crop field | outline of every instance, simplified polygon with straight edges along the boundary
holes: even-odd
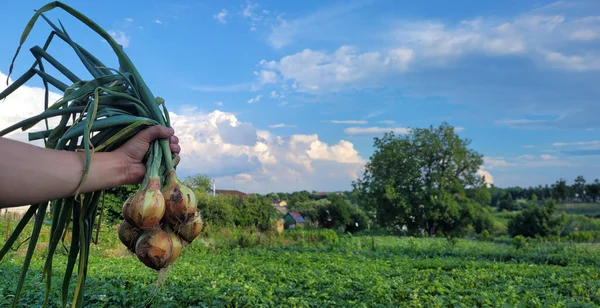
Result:
[[[424,307],[470,306],[505,307],[523,306],[532,307],[600,306],[600,248],[597,244],[547,243],[532,240],[517,247],[508,239],[497,238],[493,241],[464,240],[450,241],[445,239],[380,236],[323,235],[319,232],[306,231],[280,236],[277,241],[251,236],[243,240],[234,234],[228,237],[205,238],[191,244],[161,280],[119,244],[114,227],[104,227],[100,235],[99,245],[92,245],[85,299],[88,307],[268,307],[277,306],[300,307],[386,307],[397,306]],[[21,307],[38,306],[42,303],[46,285],[41,279],[47,233],[42,233],[20,303]],[[0,262],[0,274],[5,283],[0,286],[0,306],[10,305],[15,286],[9,282],[18,280],[27,243],[23,243]],[[64,252],[55,255],[50,306],[61,306],[60,290],[66,256]]]

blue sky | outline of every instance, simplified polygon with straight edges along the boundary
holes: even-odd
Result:
[[[600,96],[600,1],[432,1],[410,2],[368,0],[364,1],[203,1],[103,1],[101,6],[85,1],[66,1],[111,32],[129,54],[155,95],[165,98],[176,118],[174,125],[183,142],[181,176],[204,172],[217,179],[218,187],[260,192],[270,191],[350,189],[350,183],[372,153],[373,138],[393,129],[402,134],[407,128],[437,125],[445,121],[458,128],[461,136],[471,139],[473,148],[485,156],[482,174],[490,173],[498,186],[551,184],[562,177],[571,182],[580,173],[590,181],[600,176],[599,100]],[[46,1],[16,1],[5,4],[0,24],[4,37],[0,57],[0,73],[6,74],[23,29],[35,10]],[[63,11],[57,10],[46,15],[54,20],[60,17],[71,37],[113,67],[116,59],[105,42]],[[18,59],[12,79],[23,73],[33,60],[27,49],[43,43],[50,29],[41,21],[35,28]],[[49,51],[77,73],[85,74],[81,66],[61,41]],[[34,101],[30,113],[40,112],[41,101]],[[28,85],[40,87],[38,78]]]

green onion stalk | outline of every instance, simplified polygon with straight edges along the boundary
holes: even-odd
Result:
[[[53,257],[57,250],[64,249],[68,254],[66,267],[62,282],[62,306],[66,308],[72,293],[72,307],[83,307],[89,250],[94,228],[99,231],[101,222],[96,220],[104,197],[103,191],[79,193],[87,177],[93,153],[111,151],[123,144],[141,130],[154,125],[171,126],[169,115],[164,98],[155,97],[122,47],[101,27],[86,16],[64,3],[56,1],[46,4],[37,10],[26,26],[11,64],[8,76],[12,74],[15,60],[33,27],[40,17],[53,29],[42,46],[35,46],[29,49],[35,60],[31,67],[11,84],[0,95],[1,101],[36,76],[42,79],[45,92],[43,104],[45,111],[0,130],[0,137],[17,130],[28,131],[44,120],[45,129],[28,133],[29,141],[43,140],[45,148],[68,151],[84,151],[86,159],[84,172],[76,192],[73,196],[31,205],[0,251],[0,261],[6,256],[32,217],[44,217],[49,207],[51,222],[47,253],[42,275],[46,288],[42,306],[49,305],[52,277]],[[145,159],[147,173],[139,191],[129,197],[123,205],[123,219],[118,228],[118,236],[126,249],[137,256],[139,260],[149,268],[159,271],[166,270],[179,256],[182,248],[191,243],[202,230],[203,220],[197,208],[197,200],[191,188],[177,178],[175,156],[170,150],[168,139],[159,139],[152,143]],[[57,26],[43,14],[56,8],[62,9],[94,31],[110,45],[119,62],[119,69],[110,68],[72,39],[61,22]],[[48,46],[57,39],[69,45],[90,75],[87,79],[77,75],[48,52]],[[44,219],[36,219],[33,228],[20,275],[15,288],[12,306],[18,305],[26,275],[34,253]],[[53,104],[49,100],[49,87],[55,87],[63,96]],[[63,76],[53,76],[45,70],[50,65]],[[71,294],[71,280],[74,271],[78,271],[74,290]],[[47,121],[51,118],[59,119],[58,124],[51,127]],[[71,243],[65,243],[66,234],[71,232]]]

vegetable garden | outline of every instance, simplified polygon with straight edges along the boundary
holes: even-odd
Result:
[[[517,306],[538,307],[595,306],[600,304],[600,246],[596,244],[550,243],[531,240],[518,247],[506,238],[492,241],[467,240],[449,241],[444,239],[338,234],[330,230],[287,231],[279,235],[260,234],[233,229],[228,232],[206,238],[202,235],[182,252],[178,260],[170,268],[162,282],[157,283],[156,273],[143,265],[119,242],[115,225],[106,225],[100,233],[99,245],[90,248],[87,288],[84,299],[88,307],[126,306],[131,307],[212,307],[216,306],[241,307],[271,307],[285,305],[296,307],[356,307],[391,306],[430,307],[464,306],[513,307]],[[45,291],[40,276],[47,248],[41,241],[36,250],[18,307],[40,306]],[[0,265],[0,273],[6,282],[18,279],[26,247],[22,247],[15,251],[11,251]],[[13,298],[15,284],[5,284],[0,287],[0,306],[9,305]],[[53,285],[49,298],[50,306],[61,306],[61,285]],[[61,246],[57,251],[54,264],[58,272],[64,271],[67,255]],[[40,238],[47,238],[49,227],[45,224]]]

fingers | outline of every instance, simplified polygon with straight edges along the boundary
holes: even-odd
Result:
[[[181,153],[180,152],[180,146],[177,144],[175,144],[171,143],[170,146],[171,151],[177,154]]]
[[[166,127],[158,125],[155,125],[150,127],[139,132],[137,137],[141,139],[143,141],[148,143],[156,139],[159,139],[168,138],[174,135],[174,131],[173,128]]]

